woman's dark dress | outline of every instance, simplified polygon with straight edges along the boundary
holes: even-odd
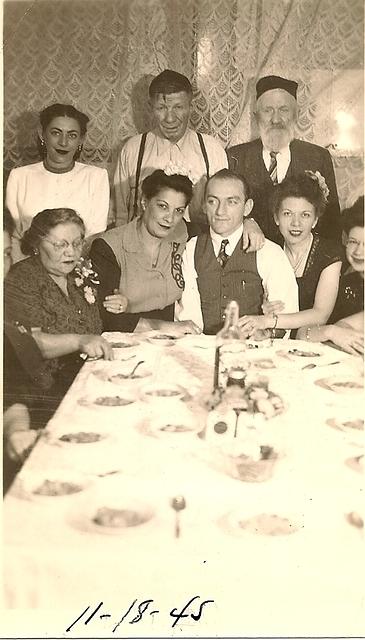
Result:
[[[314,236],[312,244],[302,277],[296,277],[299,293],[299,311],[313,308],[318,283],[322,272],[325,268],[334,263],[343,260],[343,252],[340,246],[333,242],[314,234]]]
[[[34,256],[17,263],[11,268],[4,282],[4,308],[5,320],[11,326],[17,324],[29,329],[38,328],[47,333],[56,334],[100,334],[102,329],[97,303],[89,304],[85,299],[83,289],[76,286],[74,273],[69,274],[67,278],[69,296],[67,297],[46,271],[38,256]],[[25,394],[48,407],[56,408],[79,370],[82,363],[78,353],[76,353],[35,364],[33,374],[28,370],[21,378],[26,379],[28,388]],[[22,366],[19,348],[10,337],[6,341],[5,375],[7,391],[10,395],[9,399],[14,399],[17,393],[17,375],[12,376],[11,371],[16,373],[18,362]]]
[[[327,324],[332,324],[340,320],[364,310],[364,278],[357,272],[352,272],[347,274],[342,275],[340,279],[338,296],[336,302],[334,310]]]

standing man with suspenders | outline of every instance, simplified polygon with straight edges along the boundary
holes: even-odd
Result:
[[[199,183],[205,184],[205,177],[211,175],[220,169],[228,166],[226,154],[222,146],[211,136],[195,132],[188,127],[192,97],[192,88],[188,79],[183,75],[171,70],[166,70],[153,79],[149,88],[150,105],[157,126],[151,131],[134,136],[127,141],[122,150],[118,160],[114,179],[116,210],[116,227],[129,222],[137,215],[140,192],[139,188],[144,178],[156,169],[168,170],[171,166],[171,173],[186,173],[195,184],[196,191],[201,191]],[[194,210],[199,208],[196,195],[193,204],[190,208],[191,216],[194,221]]]
[[[149,89],[150,106],[154,116],[156,126],[152,131],[134,136],[128,140],[122,149],[118,160],[114,178],[116,214],[115,223],[117,227],[131,221],[138,213],[140,186],[144,178],[158,168],[171,173],[185,173],[194,183],[194,194],[188,210],[186,220],[193,223],[206,224],[205,216],[202,212],[202,205],[204,197],[204,190],[207,178],[228,165],[226,153],[220,143],[209,135],[196,132],[188,127],[192,98],[192,87],[187,77],[177,72],[166,69],[152,80]],[[247,237],[247,246],[254,244],[257,250],[263,242],[263,237],[254,221],[248,221],[246,225]]]

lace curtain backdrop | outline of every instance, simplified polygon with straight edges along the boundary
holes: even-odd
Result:
[[[38,111],[54,102],[67,102],[86,112],[91,118],[81,161],[107,167],[112,174],[119,149],[126,138],[149,128],[151,123],[147,103],[147,88],[152,77],[167,67],[180,71],[192,80],[194,88],[194,105],[190,124],[198,130],[214,135],[226,146],[250,140],[257,135],[252,114],[255,83],[260,76],[271,74],[282,75],[299,81],[298,99],[299,113],[297,136],[302,139],[329,147],[334,159],[341,205],[350,204],[363,190],[363,0],[53,0],[23,1],[4,0],[4,156],[5,175],[14,167],[39,160],[36,131]]]

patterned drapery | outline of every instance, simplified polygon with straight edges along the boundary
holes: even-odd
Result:
[[[274,73],[299,80],[298,102],[299,106],[298,137],[326,146],[332,145],[342,204],[353,200],[353,194],[362,192],[363,62],[363,0],[6,0],[4,6],[4,126],[5,170],[38,160],[36,139],[37,113],[45,106],[54,102],[69,102],[86,112],[91,118],[82,158],[86,162],[108,167],[112,171],[118,149],[126,138],[149,127],[150,121],[147,104],[147,88],[151,77],[167,67],[181,71],[193,81],[195,97],[191,121],[193,126],[218,137],[225,146],[252,139],[256,134],[252,114],[254,86],[258,76]]]

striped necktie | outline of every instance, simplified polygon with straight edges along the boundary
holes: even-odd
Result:
[[[224,239],[221,243],[220,249],[218,254],[217,259],[221,267],[224,268],[227,262],[229,257],[227,253],[226,252],[226,246],[228,245],[229,241],[228,239]]]
[[[269,174],[271,179],[273,183],[274,184],[278,184],[277,171],[277,154],[278,152],[271,151],[270,154],[271,161],[270,159]]]

